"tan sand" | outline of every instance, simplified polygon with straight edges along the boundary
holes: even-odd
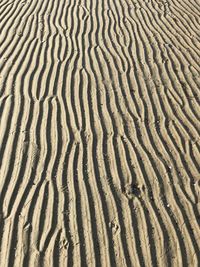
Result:
[[[200,266],[200,233],[199,229],[200,215],[200,179],[199,175],[200,157],[200,107],[200,0],[12,0],[0,0],[0,267],[42,266],[51,267],[60,266],[145,267],[155,266],[196,267]]]

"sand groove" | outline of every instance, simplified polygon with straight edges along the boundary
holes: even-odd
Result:
[[[101,0],[77,0],[71,1],[61,0],[5,1],[1,0],[0,5],[0,220],[0,266],[162,266],[199,266],[200,260],[199,202],[200,126],[199,104],[200,100],[200,0],[173,0],[169,1],[157,0]]]

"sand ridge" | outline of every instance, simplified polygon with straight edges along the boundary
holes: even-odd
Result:
[[[194,0],[67,0],[53,0],[13,1],[1,0],[0,6],[0,266],[70,266],[129,266],[133,267],[146,266],[199,266],[200,258],[199,204],[200,122],[199,104],[200,70],[200,0]]]

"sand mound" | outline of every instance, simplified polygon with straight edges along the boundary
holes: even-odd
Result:
[[[0,267],[40,266],[51,267],[60,266],[117,266],[121,267],[158,266],[199,266],[200,262],[199,252],[200,246],[199,216],[200,184],[199,175],[200,153],[200,141],[199,136],[200,124],[199,93],[200,81],[200,0],[51,0],[13,1],[1,0],[0,5]]]

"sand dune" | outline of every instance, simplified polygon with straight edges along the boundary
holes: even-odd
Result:
[[[199,92],[200,84],[200,0],[51,0],[15,1],[0,0],[0,267],[25,266],[112,266],[131,266],[135,267],[152,266],[200,266],[200,233],[199,229],[200,215],[200,182],[199,178],[200,150],[200,140],[199,136],[200,124]]]

